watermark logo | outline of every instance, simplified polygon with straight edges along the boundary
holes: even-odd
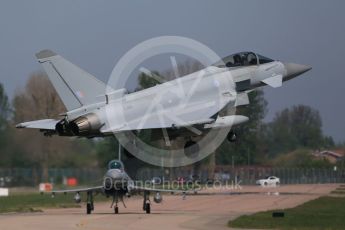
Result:
[[[242,181],[237,179],[225,181],[215,180],[206,181],[203,183],[197,180],[165,180],[164,177],[158,185],[151,180],[134,180],[123,179],[115,180],[110,177],[105,177],[103,182],[103,186],[104,190],[108,191],[115,190],[127,190],[128,193],[131,190],[145,190],[145,189],[153,191],[180,192],[186,191],[191,192],[197,192],[201,191],[206,192],[226,191],[243,190],[241,185]]]
[[[122,146],[135,157],[154,165],[168,167],[177,167],[192,164],[203,159],[215,151],[224,140],[231,129],[231,125],[221,128],[212,128],[212,123],[218,118],[218,112],[236,100],[236,94],[233,79],[230,72],[225,68],[220,68],[210,65],[222,59],[204,44],[189,38],[174,36],[164,36],[150,39],[139,44],[127,52],[118,62],[114,68],[107,85],[107,93],[111,106],[106,107],[107,122]],[[153,87],[119,97],[117,93],[122,92],[130,76],[134,71],[138,71],[162,83]],[[162,54],[168,56],[176,79],[168,81],[146,67],[144,61]],[[180,76],[176,56],[177,54],[189,57],[201,63],[205,68],[185,76]],[[159,146],[151,144],[151,140],[142,140],[138,134],[146,130],[153,132],[161,132],[160,140],[162,144]],[[232,115],[236,112],[231,110]]]

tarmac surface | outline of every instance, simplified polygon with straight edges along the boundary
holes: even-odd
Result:
[[[127,208],[124,208],[122,204],[119,204],[119,214],[113,214],[113,209],[110,208],[111,199],[109,202],[97,202],[97,196],[95,199],[95,211],[90,215],[85,215],[85,204],[80,208],[52,209],[46,209],[39,213],[0,214],[0,230],[28,230],[47,229],[51,230],[72,229],[109,230],[110,229],[140,229],[144,230],[161,229],[167,230],[174,229],[197,229],[201,230],[206,229],[231,229],[226,226],[228,221],[244,214],[249,214],[260,211],[294,207],[308,201],[328,194],[338,186],[337,184],[321,184],[319,185],[284,185],[277,187],[264,188],[257,186],[242,186],[242,190],[210,189],[201,192],[197,195],[183,197],[176,195],[163,195],[163,201],[160,205],[151,201],[151,214],[145,214],[142,208],[142,199],[139,195],[125,200]]]

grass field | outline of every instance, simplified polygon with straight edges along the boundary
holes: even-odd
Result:
[[[26,194],[17,194],[11,195],[7,197],[0,197],[0,213],[15,212],[37,212],[41,211],[41,208],[59,208],[76,207],[80,207],[80,205],[76,204],[73,199],[74,194],[60,195],[56,196],[53,198],[47,194],[41,195],[37,193],[28,193]]]
[[[332,191],[331,194],[344,195],[345,195],[345,187],[341,187],[343,186],[336,188],[336,190]]]
[[[228,223],[228,227],[240,228],[263,229],[285,229],[290,230],[294,229],[305,230],[319,230],[317,229],[341,230],[345,229],[345,197],[327,197],[329,196],[316,199],[301,205],[294,208],[283,210],[285,212],[285,217],[279,218],[272,218],[272,212],[274,211],[260,212],[252,215],[242,216]],[[283,211],[281,210],[275,210],[278,211]]]

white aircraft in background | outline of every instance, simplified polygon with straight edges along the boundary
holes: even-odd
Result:
[[[148,129],[155,129],[180,130],[184,132],[186,128],[193,131],[190,135],[202,135],[203,131],[213,128],[224,128],[234,126],[247,121],[248,117],[237,114],[220,116],[219,112],[227,106],[235,107],[249,104],[248,93],[256,88],[267,85],[274,88],[280,87],[283,82],[292,79],[312,68],[304,65],[279,62],[252,52],[243,52],[226,57],[219,62],[198,71],[174,80],[165,82],[150,88],[128,94],[125,88],[109,90],[107,85],[50,50],[44,50],[36,54],[37,59],[43,66],[49,78],[68,111],[64,114],[61,120],[48,119],[19,123],[16,128],[26,128],[37,129],[48,135],[91,137],[100,137],[128,131]],[[235,134],[231,130],[228,135],[229,141],[234,140]],[[160,105],[151,111],[152,103]]]

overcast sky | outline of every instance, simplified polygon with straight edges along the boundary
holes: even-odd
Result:
[[[332,136],[338,141],[345,141],[345,111],[344,102],[345,80],[345,1],[288,0],[228,1],[191,1],[142,1],[83,1],[60,0],[56,1],[36,1],[2,0],[0,4],[0,80],[9,96],[13,97],[15,90],[23,87],[30,73],[42,69],[33,55],[40,50],[47,48],[52,49],[102,80],[106,82],[114,66],[124,53],[140,42],[153,37],[165,35],[185,36],[199,41],[210,47],[221,57],[235,52],[251,50],[275,59],[292,62],[311,65],[313,70],[285,84],[282,88],[276,89],[265,88],[265,96],[268,102],[269,111],[265,120],[271,120],[275,113],[283,108],[298,104],[306,104],[318,109],[321,114],[325,133]]]

